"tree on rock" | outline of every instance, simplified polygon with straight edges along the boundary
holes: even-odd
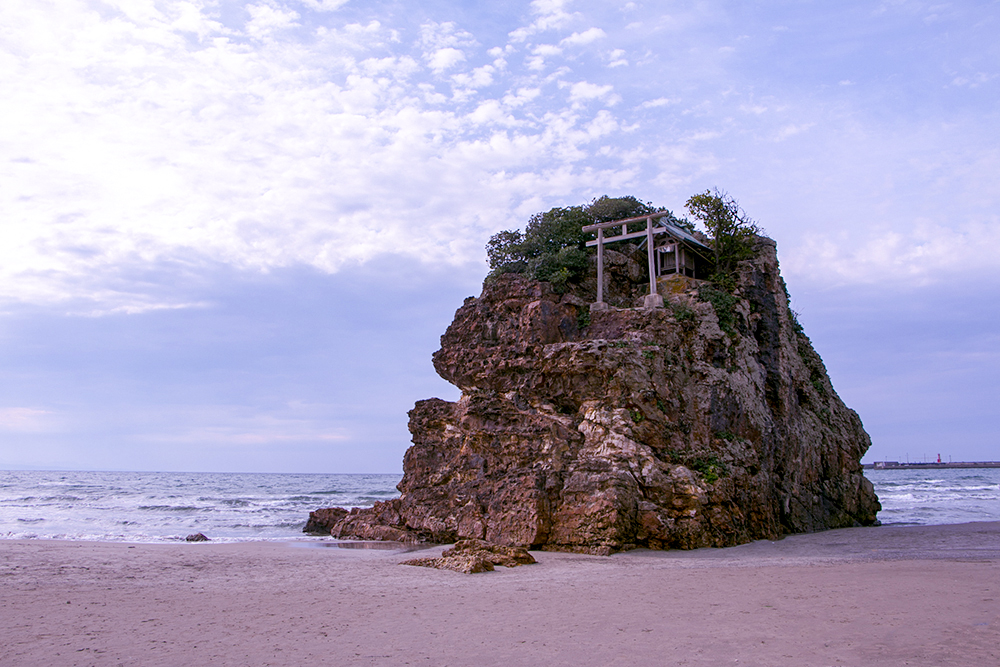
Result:
[[[643,202],[632,196],[613,198],[603,196],[586,205],[554,208],[531,216],[523,234],[520,230],[504,230],[492,236],[486,247],[492,275],[507,273],[523,273],[537,280],[550,282],[558,288],[565,286],[567,282],[578,282],[588,269],[588,250],[584,244],[595,236],[582,231],[582,227],[590,224],[638,216],[664,210]]]
[[[715,189],[689,197],[685,206],[694,218],[703,224],[711,238],[711,246],[714,252],[715,270],[713,281],[727,288],[732,287],[733,273],[738,262],[754,256],[753,238],[762,231],[739,205],[735,199],[724,191]]]

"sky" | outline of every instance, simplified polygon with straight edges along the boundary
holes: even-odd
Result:
[[[0,469],[316,472],[398,472],[409,440],[406,411],[419,399],[460,395],[434,373],[429,358],[464,297],[478,295],[486,267],[484,244],[498,230],[522,227],[533,212],[629,194],[682,214],[688,196],[715,187],[727,190],[776,242],[792,304],[845,402],[859,413],[874,443],[864,460],[1000,460],[1000,2],[631,1],[541,0],[518,2],[298,0],[4,0],[0,10]]]

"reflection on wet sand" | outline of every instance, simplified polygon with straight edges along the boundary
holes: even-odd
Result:
[[[438,545],[415,544],[392,541],[325,541],[323,542],[309,542],[297,543],[297,546],[317,547],[347,549],[381,550],[388,551],[410,552],[427,549]]]

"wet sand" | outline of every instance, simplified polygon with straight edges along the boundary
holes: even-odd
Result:
[[[949,526],[859,528],[796,536],[727,549],[686,552],[636,551],[609,557],[533,552],[540,564],[471,575],[398,565],[414,554],[384,549],[323,548],[271,543],[136,544],[0,540],[0,665],[714,665],[1000,665],[1000,522]]]

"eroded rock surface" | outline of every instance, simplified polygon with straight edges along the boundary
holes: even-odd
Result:
[[[497,565],[511,567],[536,563],[535,559],[524,548],[520,547],[492,544],[482,540],[462,540],[443,552],[440,558],[421,558],[404,561],[400,564],[451,570],[464,573],[475,573],[493,571]]]
[[[641,546],[660,549],[724,546],[791,533],[874,523],[879,504],[858,462],[871,443],[856,413],[844,406],[831,384],[822,361],[790,313],[773,241],[760,239],[756,259],[741,262],[734,301],[712,305],[706,283],[679,278],[662,282],[665,309],[617,308],[590,314],[588,293],[556,293],[551,285],[508,274],[488,283],[480,297],[465,300],[432,360],[439,375],[463,390],[459,401],[423,400],[409,414],[413,445],[406,451],[399,498],[359,510],[332,512],[325,526],[337,537],[442,542],[470,539],[534,548],[604,553]],[[629,268],[637,262],[621,252],[621,259],[608,270],[609,303],[641,300],[643,273]]]

